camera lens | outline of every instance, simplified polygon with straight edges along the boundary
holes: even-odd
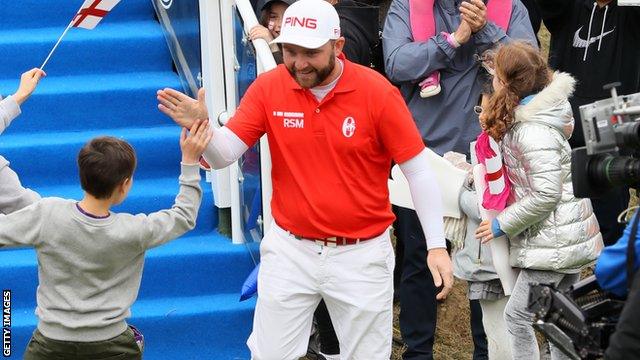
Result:
[[[608,154],[603,154],[594,157],[589,162],[587,171],[589,178],[596,187],[608,188],[619,185],[637,185],[640,181],[640,160],[626,156],[615,156]]]
[[[640,122],[629,122],[618,125],[618,126],[615,130],[618,145],[623,148],[640,149]]]

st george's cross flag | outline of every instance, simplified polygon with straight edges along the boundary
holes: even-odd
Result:
[[[72,26],[93,30],[97,25],[121,0],[85,0],[80,9],[72,21]]]
[[[83,28],[91,30],[95,28],[97,25],[121,0],[85,0],[80,9],[66,28],[48,55],[40,68],[43,69],[60,43],[63,38],[71,27]]]

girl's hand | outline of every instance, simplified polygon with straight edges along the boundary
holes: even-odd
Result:
[[[494,238],[493,233],[491,227],[491,221],[485,220],[483,220],[480,224],[475,233],[477,239],[482,240],[480,241],[484,244],[488,242]]]
[[[254,40],[260,38],[268,42],[272,42],[273,38],[270,31],[265,27],[260,25],[256,25],[250,30],[249,35],[249,39],[253,41]]]

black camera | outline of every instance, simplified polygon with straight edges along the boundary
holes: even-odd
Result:
[[[580,110],[586,146],[574,149],[572,153],[572,179],[575,197],[601,197],[610,189],[619,185],[625,185],[633,187],[640,185],[640,160],[634,157],[640,150],[640,93],[629,95],[618,96],[616,90],[619,83],[605,85],[605,89],[611,89],[611,98],[581,106]]]
[[[615,330],[618,319],[625,302],[602,290],[593,275],[575,284],[566,292],[561,292],[551,285],[543,284],[531,284],[528,302],[528,310],[534,314],[534,328],[544,333],[546,337],[564,353],[572,359],[598,359],[603,357],[605,349],[609,346],[609,339]]]

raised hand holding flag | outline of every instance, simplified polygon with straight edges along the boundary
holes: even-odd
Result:
[[[85,0],[81,7],[58,40],[43,63],[40,69],[43,69],[63,38],[71,27],[75,27],[84,28],[90,30],[94,29],[97,25],[121,0]]]

